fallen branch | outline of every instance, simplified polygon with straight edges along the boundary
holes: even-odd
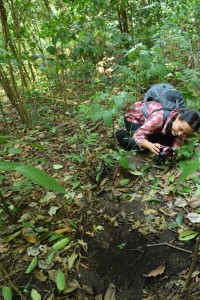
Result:
[[[151,247],[162,246],[167,246],[175,249],[189,253],[192,253],[192,251],[177,247],[170,244],[166,242],[162,243],[150,245],[147,245],[147,247]]]
[[[189,287],[192,275],[193,272],[197,262],[198,258],[199,251],[200,241],[200,235],[199,235],[196,240],[196,242],[194,252],[192,259],[192,261],[189,271],[187,279],[185,286],[185,290],[187,291]]]

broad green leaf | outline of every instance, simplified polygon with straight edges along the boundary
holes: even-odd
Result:
[[[122,109],[123,107],[123,97],[120,95],[114,97],[114,102],[116,106],[118,109]]]
[[[141,51],[140,56],[141,63],[144,68],[151,68],[151,59],[150,55],[148,51]]]
[[[3,298],[5,300],[12,300],[13,296],[13,294],[11,288],[7,286],[5,286],[2,288],[2,292]]]
[[[54,241],[59,238],[62,237],[62,234],[54,234],[47,240],[50,242]]]
[[[27,274],[31,273],[37,265],[38,261],[38,259],[36,255],[32,260],[25,272]]]
[[[56,278],[56,283],[59,290],[62,291],[65,289],[66,285],[65,274],[60,270],[59,270],[57,275]]]
[[[134,97],[131,93],[124,91],[120,93],[120,96],[124,98],[122,99],[129,100],[135,101],[133,100],[135,100],[135,95]],[[136,90],[135,91],[136,93]]]
[[[22,166],[21,165],[21,163],[15,162],[6,161],[0,160],[0,171],[14,171],[16,167]]]
[[[37,290],[33,288],[31,292],[31,298],[34,300],[41,300],[42,299],[41,296]]]
[[[54,251],[50,253],[47,258],[47,264],[50,265],[51,265],[51,264],[53,261],[56,255],[56,252]]]
[[[166,68],[163,64],[157,63],[156,62],[153,68],[156,73],[161,77],[165,77],[164,76],[166,72]]]
[[[192,231],[193,230],[188,230],[186,231],[185,231],[179,234],[179,240],[186,241],[190,240],[194,238],[198,235],[198,232]]]
[[[47,52],[48,52],[52,55],[54,55],[56,52],[56,48],[52,46],[50,46],[46,48]]]
[[[170,182],[173,183],[175,179],[174,175],[171,174],[168,178],[169,184]]]
[[[72,188],[75,189],[82,183],[80,181],[76,181],[75,184],[74,182]]]
[[[40,150],[42,151],[46,150],[44,149],[46,148],[39,143],[30,143],[28,144],[35,148]]]
[[[56,192],[65,194],[66,192],[64,188],[53,178],[46,173],[32,166],[22,165],[23,164],[13,162],[0,160],[0,171],[11,171],[15,170],[17,171],[33,182]]]
[[[122,179],[121,181],[120,179],[120,184],[121,186],[125,186],[130,183],[130,179]]]
[[[96,114],[90,115],[90,118],[93,119],[91,120],[95,122],[96,121],[102,118],[104,113],[103,111],[97,111],[99,112],[94,113]]]
[[[32,166],[29,166],[23,165],[21,166],[15,168],[15,169],[27,178],[33,182],[56,192],[65,194],[66,193],[64,188],[53,178],[44,172]]]
[[[66,238],[65,238],[55,243],[52,247],[52,248],[54,251],[58,251],[64,248],[69,244],[70,240],[70,238],[68,237]]]
[[[9,148],[8,151],[8,153],[13,154],[18,154],[22,151],[18,148]]]
[[[129,161],[123,157],[121,155],[119,159],[119,164],[126,169],[130,168],[129,167]]]
[[[5,142],[9,139],[13,139],[15,137],[13,136],[0,136],[0,143],[4,143]]]
[[[112,127],[113,121],[113,115],[111,110],[106,110],[108,111],[104,111],[103,117],[104,123],[105,121],[106,126],[111,127]]]
[[[137,176],[142,176],[144,174],[142,172],[135,170],[137,171],[130,171],[131,174]]]
[[[181,183],[190,175],[191,175],[200,168],[200,161],[194,161],[192,162],[184,168],[180,177],[178,181],[180,183]]]
[[[153,202],[158,202],[162,201],[158,198],[151,198],[146,201]]]

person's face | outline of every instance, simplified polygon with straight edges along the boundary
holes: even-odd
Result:
[[[178,118],[180,117],[178,115],[177,117],[173,123],[172,126],[172,135],[175,136],[184,137],[192,135],[194,132],[194,131],[186,121],[182,121]]]

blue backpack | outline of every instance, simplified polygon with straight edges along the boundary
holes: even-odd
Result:
[[[162,104],[162,108],[154,110],[152,113],[156,111],[163,110],[164,116],[163,114],[164,119],[164,123],[165,122],[170,113],[173,109],[179,109],[183,110],[187,108],[184,102],[184,98],[182,94],[183,93],[178,92],[172,85],[168,84],[155,84],[145,93],[144,98],[144,104],[142,110],[143,114],[145,118],[148,118],[149,114],[148,113],[148,103],[149,101],[153,101],[158,102]]]

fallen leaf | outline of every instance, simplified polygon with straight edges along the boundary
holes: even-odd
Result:
[[[34,273],[34,277],[40,281],[43,282],[45,282],[47,278],[48,277],[44,275],[43,271],[39,271],[35,270]]]
[[[21,234],[21,230],[17,231],[14,233],[10,235],[5,237],[1,240],[3,243],[7,243],[11,241],[20,234]]]
[[[196,195],[191,198],[187,199],[187,201],[191,208],[195,208],[200,207],[200,195]]]
[[[196,213],[189,213],[186,217],[191,221],[189,222],[196,223],[200,223],[200,214]]]
[[[164,208],[159,208],[159,211],[163,213],[164,215],[169,216],[171,217],[176,215],[176,213],[170,209],[168,208],[166,208],[162,207]]]
[[[73,266],[75,261],[78,256],[78,253],[77,255],[74,251],[69,258],[68,261],[68,268],[70,271]]]
[[[184,207],[188,205],[187,201],[185,199],[179,198],[175,201],[174,205],[175,203],[175,206],[180,207]]]
[[[74,230],[70,227],[65,227],[67,228],[58,229],[53,232],[57,234],[69,233],[73,231]]]
[[[88,246],[86,242],[85,242],[81,239],[82,240],[78,240],[78,244],[80,244],[83,248],[86,253],[88,249]]]
[[[63,165],[56,164],[52,166],[54,167],[53,168],[56,170],[62,169],[63,167]]]
[[[36,240],[35,236],[25,236],[25,239],[29,242],[34,244],[35,242],[36,244]]]
[[[40,252],[38,245],[37,247],[33,246],[28,248],[27,249],[27,254],[30,256],[37,256]]]
[[[56,213],[59,208],[60,207],[52,206],[48,212],[49,215],[51,216],[56,215]]]
[[[157,215],[157,211],[154,209],[150,209],[152,208],[148,209],[145,209],[144,211],[144,215],[151,215],[149,214]]]
[[[164,265],[160,265],[160,266],[152,271],[148,274],[146,275],[144,274],[145,277],[155,277],[164,273],[165,269],[165,266]]]
[[[104,300],[114,300],[116,299],[115,294],[116,289],[114,284],[110,283],[108,289],[106,291],[104,298]]]

